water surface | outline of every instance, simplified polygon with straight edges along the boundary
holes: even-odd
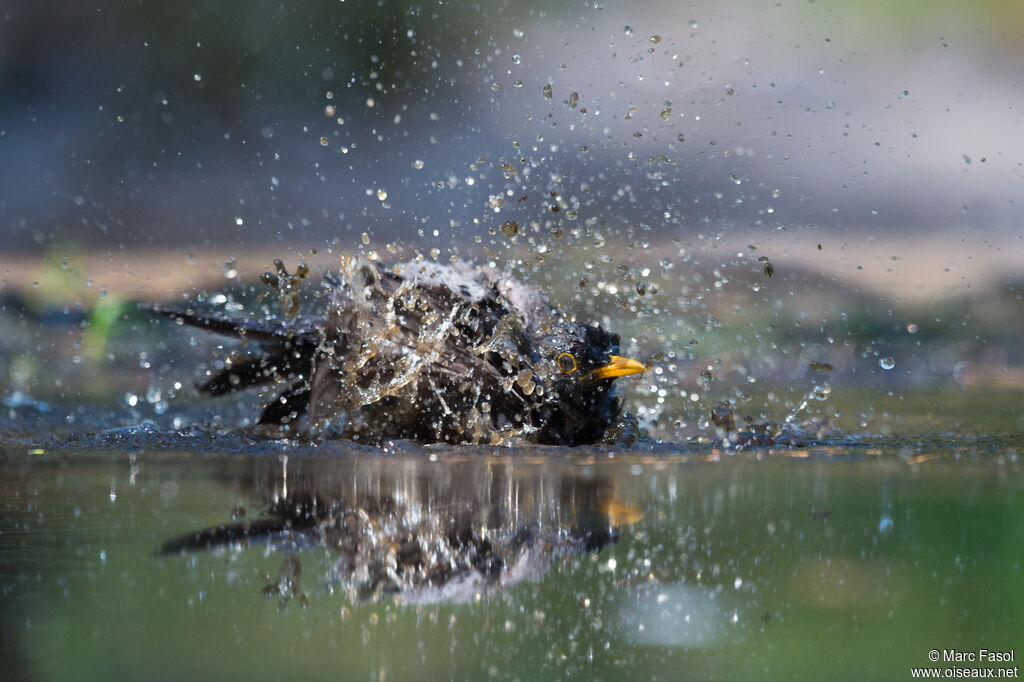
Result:
[[[925,666],[929,649],[1018,649],[1024,638],[1024,590],[1019,579],[1024,552],[1024,485],[1021,476],[1022,437],[904,438],[727,455],[707,446],[652,445],[627,452],[597,449],[422,448],[401,444],[388,453],[346,445],[270,442],[230,435],[180,436],[150,428],[82,436],[76,440],[8,437],[2,442],[0,577],[3,657],[10,677],[40,679],[184,678],[519,679],[909,679],[909,666]],[[200,529],[260,522],[271,508],[316,515],[307,527],[193,551],[174,543]],[[430,584],[400,577],[412,544],[420,548],[419,562],[447,563],[449,571]],[[355,536],[341,527],[360,522]]]

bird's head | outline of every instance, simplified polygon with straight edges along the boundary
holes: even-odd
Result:
[[[572,444],[597,440],[592,434],[602,432],[619,413],[619,402],[612,392],[613,379],[643,372],[647,369],[642,363],[619,355],[619,336],[598,326],[572,322],[560,322],[551,325],[539,340],[536,349],[538,358],[534,365],[534,376],[544,388],[542,399],[534,413],[534,421],[542,430],[541,442]]]

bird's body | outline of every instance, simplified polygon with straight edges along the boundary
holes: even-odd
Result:
[[[417,262],[389,266],[349,259],[331,282],[323,317],[300,317],[292,321],[247,322],[172,311],[159,312],[184,323],[244,338],[261,352],[234,359],[199,386],[212,396],[263,384],[277,384],[259,419],[260,423],[301,429],[317,436],[341,437],[375,444],[394,439],[456,443],[499,443],[515,436],[536,443],[572,445],[599,442],[622,420],[620,403],[612,389],[613,378],[643,371],[641,363],[616,356],[619,338],[597,326],[561,320],[538,291],[488,269]]]

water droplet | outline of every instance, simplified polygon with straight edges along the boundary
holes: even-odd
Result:
[[[384,201],[387,199],[388,195],[386,190],[382,189],[378,189],[376,193],[377,197],[380,201]]]
[[[513,63],[517,65],[521,63],[521,55],[517,53],[513,54],[512,59]]]
[[[569,96],[567,103],[570,108],[576,108],[579,98],[578,92],[573,91]]]
[[[333,118],[336,114],[336,107],[333,105],[326,105],[324,111],[326,117]]]
[[[661,111],[660,115],[662,119],[668,121],[672,113],[672,108],[666,108]],[[683,135],[679,135],[680,139]]]
[[[194,81],[199,83],[202,79],[202,75],[198,73],[195,73],[193,77]]]
[[[424,168],[424,161],[421,159],[415,159],[412,165],[415,169],[419,170]]]
[[[885,370],[892,370],[895,366],[895,360],[891,356],[887,356],[880,359],[879,362],[880,367]]]
[[[553,92],[551,84],[545,84],[542,89],[543,96],[547,99],[551,100],[553,96]]]
[[[329,140],[326,136],[322,136],[320,139],[320,144],[325,147],[329,145]]]
[[[633,30],[630,26],[626,25],[623,30],[625,35],[628,36],[632,36],[633,32]]]
[[[510,238],[514,237],[518,233],[519,227],[517,221],[505,221],[501,226],[501,230],[505,237]]]
[[[370,244],[370,237],[368,233],[367,232],[363,232],[361,236],[361,240],[364,245],[366,245]]]
[[[657,44],[661,42],[661,38],[660,36],[655,34],[651,36],[649,40],[653,44]]]

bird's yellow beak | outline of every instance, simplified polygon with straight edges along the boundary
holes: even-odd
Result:
[[[616,378],[644,372],[648,368],[643,364],[633,359],[612,355],[608,364],[591,372],[589,376],[589,380],[596,380]]]

